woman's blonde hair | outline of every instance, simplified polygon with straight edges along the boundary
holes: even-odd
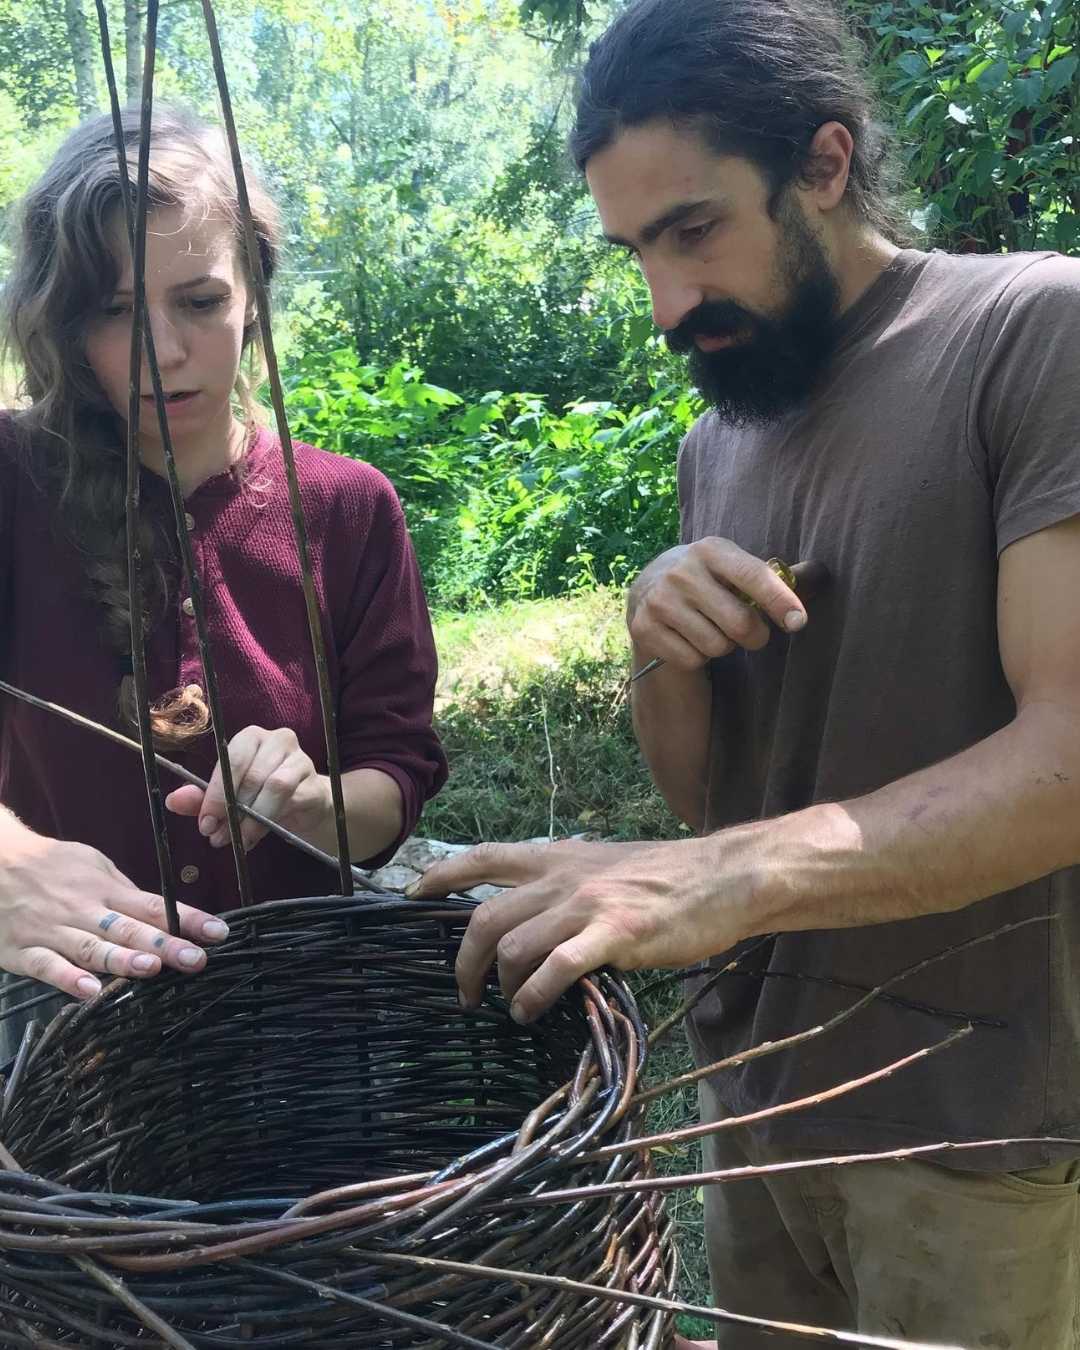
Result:
[[[31,470],[56,497],[65,528],[84,560],[90,591],[102,608],[105,639],[117,658],[123,716],[132,716],[130,615],[125,534],[125,423],[113,410],[86,361],[82,345],[87,326],[109,300],[119,280],[113,245],[117,224],[124,221],[121,177],[111,115],[87,120],[67,137],[41,178],[24,197],[18,210],[11,271],[4,289],[2,311],[4,346],[21,367],[26,405],[16,416]],[[156,107],[150,141],[148,209],[178,207],[193,216],[222,216],[235,226],[240,257],[247,271],[240,210],[228,146],[222,133],[176,107]],[[177,567],[169,522],[143,505],[141,524],[147,630],[164,617]],[[209,716],[197,687],[189,686],[156,703],[152,716],[156,740],[161,747],[176,747],[203,733]],[[280,229],[277,210],[263,188],[247,174],[248,189],[264,280],[269,284],[279,261]],[[139,137],[139,110],[130,106],[120,114],[129,180],[134,197]],[[234,391],[245,420],[252,421],[251,378],[242,365]],[[259,344],[254,322],[244,331],[244,351],[253,366]]]

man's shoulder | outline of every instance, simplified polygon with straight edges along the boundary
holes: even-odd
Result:
[[[1049,251],[986,255],[962,255],[935,251],[928,255],[918,288],[940,306],[946,294],[954,293],[975,309],[991,313],[1000,305],[1028,304],[1039,305],[1047,298],[1065,298],[1080,299],[1080,259]]]

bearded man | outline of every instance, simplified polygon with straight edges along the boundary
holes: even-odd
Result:
[[[702,1119],[757,1112],[880,1069],[943,1035],[927,1008],[988,1014],[1003,1021],[850,1095],[712,1138],[705,1163],[714,1168],[957,1140],[1021,1140],[904,1163],[878,1161],[708,1187],[707,1236],[716,1303],[734,1312],[893,1336],[1026,1350],[1077,1346],[1080,1146],[1052,1149],[1032,1137],[1080,1135],[1080,541],[1080,262],[1047,253],[964,257],[907,248],[884,176],[885,146],[857,54],[827,0],[638,0],[594,46],[581,84],[573,146],[610,241],[634,254],[651,291],[654,317],[712,407],[688,434],[678,462],[683,541],[645,567],[628,594],[634,668],[664,662],[633,687],[634,726],[658,788],[697,837],[656,844],[488,846],[431,869],[418,893],[432,896],[486,881],[512,888],[477,910],[460,953],[462,998],[476,1005],[493,962],[520,1020],[536,1018],[579,976],[607,962],[622,969],[727,964],[737,944],[758,940],[743,965],[695,1010],[690,1031],[700,1065],[826,1022],[864,990],[942,950],[962,948],[894,989],[910,1006],[880,1000],[834,1033],[703,1080]],[[805,602],[766,562],[771,556],[824,564],[830,585]],[[760,1332],[736,1324],[720,1328],[720,1350],[772,1345]],[[1033,921],[981,946],[971,941],[1022,920]]]

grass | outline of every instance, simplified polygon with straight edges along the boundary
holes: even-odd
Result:
[[[588,832],[615,839],[677,838],[682,828],[654,789],[634,740],[627,698],[628,653],[620,592],[602,589],[559,599],[511,603],[477,612],[434,616],[441,670],[436,699],[436,719],[451,765],[450,782],[424,813],[423,833],[449,841],[509,840]],[[680,1297],[694,1303],[710,1303],[700,1193],[682,1191],[669,1195],[666,1206],[676,1222],[680,1251]],[[653,1025],[679,1004],[681,994],[676,979],[644,971],[631,977],[647,1021]],[[696,1095],[692,1089],[666,1095],[650,1107],[648,1132],[664,1132],[697,1120]],[[649,1064],[648,1082],[662,1082],[690,1067],[689,1049],[680,1029],[658,1047]],[[700,1146],[691,1144],[653,1154],[657,1172],[669,1174],[700,1170]],[[680,1329],[691,1338],[715,1335],[711,1324],[681,1318]]]
[[[627,695],[627,648],[619,593],[599,590],[561,599],[512,603],[475,614],[436,616],[435,627],[442,668],[436,699],[436,719],[452,768],[450,783],[425,812],[424,832],[454,842],[532,838],[553,833],[558,836],[591,831],[615,839],[674,837],[680,828],[653,787],[633,737]]]

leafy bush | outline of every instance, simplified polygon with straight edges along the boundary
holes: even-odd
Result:
[[[890,120],[900,128],[908,183],[923,199],[915,218],[949,248],[965,252],[1045,248],[1080,252],[1080,15],[1072,0],[1051,0],[1039,7],[1026,0],[976,0],[944,7],[915,0],[848,0],[848,7],[866,35]]]
[[[364,458],[385,472],[401,494],[429,592],[436,605],[461,606],[478,598],[509,599],[549,595],[610,582],[619,584],[677,538],[677,511],[674,482],[677,449],[697,410],[690,393],[675,383],[654,388],[648,401],[625,411],[608,402],[579,403],[559,415],[539,395],[492,392],[469,404],[447,389],[425,382],[417,369],[399,363],[385,370],[362,364],[350,348],[309,353],[298,360],[286,380],[294,434],[329,450]]]

